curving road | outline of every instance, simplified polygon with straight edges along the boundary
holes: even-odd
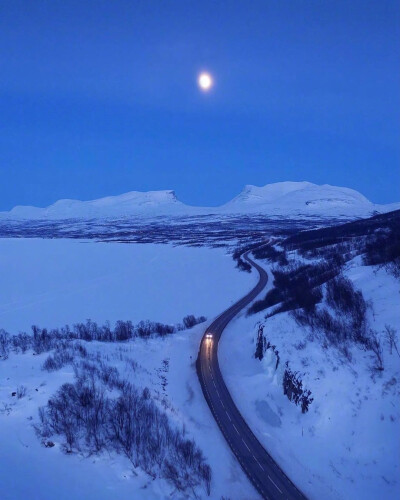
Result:
[[[217,353],[219,340],[223,331],[229,322],[262,291],[268,280],[268,275],[261,267],[248,257],[248,251],[242,257],[258,271],[260,277],[256,286],[244,297],[221,314],[207,329],[202,339],[196,365],[198,375],[206,401],[228,444],[251,482],[263,498],[268,500],[277,499],[302,499],[306,498],[289,479],[259,442],[243,418],[235,405],[222,377],[219,366]],[[212,333],[212,340],[206,337]]]

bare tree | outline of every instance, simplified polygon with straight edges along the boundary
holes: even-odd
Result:
[[[256,359],[262,360],[264,356],[265,348],[266,344],[266,340],[264,335],[263,332],[264,325],[260,324],[258,328],[257,341],[255,354],[254,355]]]
[[[400,354],[397,347],[397,333],[395,329],[386,323],[384,333],[386,337],[387,342],[389,343],[390,353],[392,355],[393,346],[400,357]]]
[[[369,345],[370,350],[375,354],[376,358],[376,362],[377,362],[375,367],[377,371],[382,371],[384,370],[383,361],[383,352],[381,344],[377,336],[375,331],[371,330],[370,333],[370,338],[368,343]]]
[[[205,483],[205,487],[207,495],[210,496],[211,490],[211,483],[212,475],[211,468],[208,464],[204,464],[200,466],[200,473]]]

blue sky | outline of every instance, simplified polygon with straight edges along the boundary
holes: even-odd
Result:
[[[398,1],[289,0],[285,1],[208,1],[138,0],[132,1],[0,0],[0,211],[18,204],[45,206],[61,198],[91,199],[133,190],[174,189],[183,202],[198,205],[219,205],[234,197],[245,184],[261,185],[284,180],[302,180],[353,187],[377,203],[400,201],[400,9]],[[216,85],[208,95],[198,91],[195,77],[203,69],[212,72]]]

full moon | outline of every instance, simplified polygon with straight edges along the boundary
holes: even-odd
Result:
[[[210,90],[213,84],[213,80],[210,74],[206,72],[203,72],[199,75],[198,80],[198,84],[200,88],[202,91],[206,91]]]

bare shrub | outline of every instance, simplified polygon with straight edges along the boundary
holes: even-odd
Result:
[[[51,371],[59,370],[64,366],[73,362],[76,357],[87,357],[87,352],[86,348],[79,343],[71,343],[64,341],[60,341],[57,345],[54,353],[48,356],[42,366],[42,369],[50,372]]]
[[[172,427],[166,414],[162,412],[154,402],[148,389],[139,392],[130,382],[120,379],[116,368],[84,359],[74,365],[76,379],[75,383],[64,384],[50,400],[47,405],[39,410],[40,424],[36,429],[41,438],[48,438],[54,434],[62,436],[65,440],[64,448],[66,452],[80,450],[90,454],[106,450],[124,454],[130,460],[134,467],[140,467],[154,478],[158,475],[166,478],[180,491],[193,491],[201,485],[210,496],[211,482],[211,471],[201,451],[193,441],[184,437],[184,432]],[[120,393],[116,396],[106,393],[106,387],[115,389]]]
[[[23,354],[31,347],[31,343],[32,337],[27,334],[27,333],[22,332],[17,335],[12,336],[12,342],[13,350],[18,353],[19,351]]]
[[[16,394],[18,399],[20,399],[26,396],[27,392],[27,387],[23,385],[21,385],[17,387],[17,389]]]
[[[9,354],[9,335],[4,329],[0,329],[0,358],[5,359],[7,359]]]

